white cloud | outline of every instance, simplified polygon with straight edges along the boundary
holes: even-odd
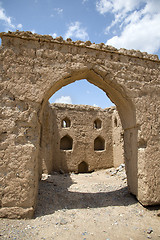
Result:
[[[82,4],[84,4],[89,0],[82,0]]]
[[[101,14],[104,14],[108,12],[112,9],[112,3],[109,1],[105,0],[101,0],[96,2],[96,7],[97,11]]]
[[[56,102],[54,103],[63,103],[72,104],[72,100],[70,96],[62,96],[54,101]]]
[[[57,15],[62,15],[63,13],[63,9],[61,8],[54,8],[53,12],[54,11],[55,12],[51,14],[50,17],[55,17]]]
[[[160,0],[126,0],[128,1],[120,0],[98,0],[96,4],[96,9],[100,14],[104,14],[109,12],[113,14],[114,18],[110,25],[106,27],[106,33],[112,29],[115,31],[114,27],[118,24],[118,29],[120,30],[120,34],[118,36],[114,31],[114,36],[105,43],[114,46],[118,48],[138,49],[142,51],[146,51],[150,53],[155,53],[160,47],[160,33],[159,29],[160,21]]]
[[[35,29],[32,29],[31,31],[33,34],[36,33]]]
[[[84,41],[89,39],[88,33],[86,32],[86,28],[81,27],[81,23],[77,21],[72,23],[69,26],[64,38],[65,38],[65,39],[74,37],[75,38],[80,40],[80,39]]]
[[[157,52],[160,47],[160,30],[159,32],[160,26],[160,14],[157,14],[152,18],[148,16],[142,17],[144,18],[140,20],[137,22],[132,22],[127,25],[122,32],[120,36],[115,36],[107,41],[106,44],[108,45],[112,45],[118,48],[125,47],[123,48],[131,49],[135,49],[152,53]]]
[[[15,28],[21,29],[23,27],[22,24],[18,24],[17,26],[13,24],[12,19],[10,16],[7,16],[5,9],[0,6],[0,21],[3,21],[5,27],[5,31],[10,31],[8,30],[13,31],[17,29]],[[1,1],[0,3],[1,5]]]
[[[4,25],[5,24],[7,28],[11,29],[15,29],[15,25],[12,23],[11,18],[12,17],[8,17],[6,14],[4,9],[0,6],[0,20],[4,21]]]
[[[62,14],[63,13],[63,9],[61,8],[54,8],[54,11],[58,14]]]
[[[18,29],[22,29],[23,25],[22,24],[18,24],[17,27]]]
[[[126,13],[131,11],[138,7],[140,3],[145,1],[147,0],[126,0],[128,1],[120,0],[98,0],[96,3],[96,7],[97,11],[101,14],[104,14],[111,11],[111,12],[116,13],[123,15]]]
[[[53,34],[49,34],[54,38],[58,37],[57,36],[57,34],[55,33],[51,33]]]
[[[94,104],[92,105],[95,107],[100,107],[98,105]]]
[[[147,13],[159,13],[160,11],[160,1],[158,0],[146,0],[147,4],[146,4],[143,12],[144,14]]]
[[[126,0],[128,1],[120,0],[98,0],[96,3],[96,7],[97,11],[101,14],[104,14],[109,12],[113,14],[114,15],[114,19],[110,25],[106,28],[106,33],[108,33],[108,31],[118,23],[120,23],[120,24],[124,21],[128,14],[129,14],[140,6],[143,2],[148,1],[146,0]]]
[[[54,8],[53,12],[54,11],[50,16],[50,17],[54,18],[52,17],[56,17],[56,15],[62,15],[63,13],[63,9],[61,8]]]

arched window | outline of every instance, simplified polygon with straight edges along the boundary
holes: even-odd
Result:
[[[94,141],[94,150],[97,151],[101,151],[105,149],[105,140],[100,136],[98,136]]]
[[[88,173],[88,164],[84,161],[82,162],[78,165],[78,173]]]
[[[71,123],[69,117],[68,119],[67,117],[63,119],[62,122],[62,128],[66,128],[70,127]]]
[[[60,149],[63,150],[72,150],[73,140],[69,135],[64,136],[62,139],[61,137],[60,144]]]
[[[102,124],[102,121],[100,119],[96,119],[94,122],[94,129],[100,129]]]

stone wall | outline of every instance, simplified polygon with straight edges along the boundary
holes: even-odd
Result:
[[[61,37],[54,39],[50,36],[44,36],[27,32],[18,32],[0,33],[2,41],[0,49],[0,159],[0,217],[20,217],[31,216],[34,212],[36,202],[40,169],[41,169],[40,147],[42,143],[42,118],[44,109],[49,98],[57,91],[64,86],[78,80],[85,79],[102,89],[116,106],[120,117],[124,134],[124,153],[127,177],[128,189],[144,205],[152,205],[160,203],[160,116],[160,63],[158,56],[152,55],[138,51],[121,49],[119,50],[104,44],[94,44],[89,41],[84,42],[80,41],[74,42],[70,39],[65,40]]]
[[[124,133],[122,127],[122,126],[118,113],[116,109],[114,109],[112,116],[112,130],[113,148],[113,165],[114,167],[118,167],[120,164],[124,162]]]
[[[104,109],[95,107],[79,105],[61,104],[47,104],[44,114],[42,137],[42,148],[41,153],[43,165],[43,172],[59,171],[70,172],[82,172],[81,166],[86,166],[83,171],[91,171],[99,169],[103,169],[119,165],[124,162],[123,153],[123,139],[121,133],[122,128],[118,114],[114,107],[102,110]],[[113,118],[113,114],[115,115],[118,122],[116,127],[112,124]],[[113,146],[113,136],[114,138],[114,149]]]
[[[47,103],[44,110],[42,127],[40,143],[39,159],[40,163],[39,174],[41,178],[41,176],[42,172],[49,173],[53,170],[53,150],[54,146],[56,143],[56,141],[53,141],[54,132],[53,129],[56,116],[53,111],[50,104],[48,103]]]

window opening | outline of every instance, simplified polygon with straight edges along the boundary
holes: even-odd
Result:
[[[96,119],[94,122],[94,128],[96,129],[100,129],[102,124],[102,123],[100,119]]]
[[[70,127],[71,123],[69,119],[66,117],[66,118],[62,120],[62,128],[66,128]]]
[[[65,136],[62,138],[61,137],[60,144],[60,149],[63,150],[72,150],[73,140],[70,136],[67,135]]]
[[[101,137],[100,136],[98,137],[94,140],[94,150],[97,151],[101,151],[105,149],[105,140]]]

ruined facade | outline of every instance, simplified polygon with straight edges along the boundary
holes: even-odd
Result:
[[[90,41],[84,42],[79,41],[73,42],[68,38],[65,42],[61,37],[54,39],[50,36],[43,36],[27,32],[1,33],[2,44],[0,48],[0,158],[0,217],[32,217],[36,204],[38,185],[42,167],[41,156],[43,121],[43,113],[48,100],[52,95],[62,87],[77,80],[86,79],[104,91],[116,106],[120,117],[124,134],[124,153],[126,168],[128,188],[130,192],[134,194],[143,205],[151,205],[160,203],[160,91],[160,62],[157,56],[138,51],[121,49],[119,50],[103,44],[92,44]]]
[[[42,142],[41,153],[42,171],[45,173],[49,173],[52,171],[75,172],[90,172],[95,170],[108,168],[113,166],[117,167],[124,162],[123,147],[123,133],[121,123],[115,107],[108,108],[103,110],[103,109],[96,107],[79,105],[61,104],[47,104],[44,111],[43,117]]]

